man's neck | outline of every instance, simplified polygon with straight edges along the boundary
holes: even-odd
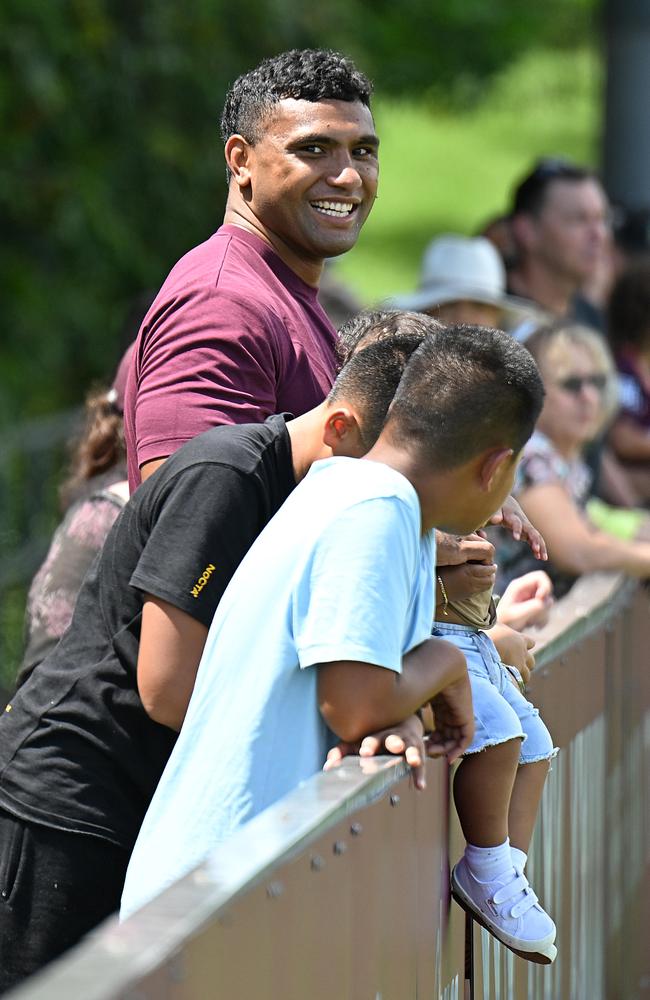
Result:
[[[240,210],[228,201],[223,220],[224,224],[234,225],[256,235],[269,245],[286,265],[303,281],[314,288],[318,288],[324,264],[323,260],[308,260],[303,257],[261,223],[258,219]]]
[[[308,472],[312,464],[317,461],[332,456],[332,451],[323,441],[323,418],[327,405],[327,400],[306,413],[288,422],[287,429],[291,444],[292,459],[294,474],[296,482],[300,482]]]
[[[574,282],[569,279],[563,279],[561,275],[551,272],[540,262],[532,258],[524,260],[510,272],[508,278],[509,290],[516,295],[529,299],[557,317],[565,317],[570,310],[573,298],[577,290]]]
[[[403,475],[411,484],[419,498],[421,517],[421,529],[423,534],[430,531],[435,527],[446,523],[451,509],[458,503],[458,491],[442,476],[436,476],[428,466],[424,467],[407,451],[395,445],[383,434],[374,446],[362,460],[381,462]]]

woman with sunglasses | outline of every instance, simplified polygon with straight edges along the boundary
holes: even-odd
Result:
[[[545,567],[553,579],[556,597],[566,593],[578,575],[601,570],[621,571],[642,578],[650,577],[650,542],[621,537],[604,527],[608,522],[600,520],[597,526],[588,509],[588,501],[593,488],[592,474],[584,458],[585,448],[599,435],[612,416],[616,406],[616,386],[612,360],[602,338],[590,329],[572,323],[561,323],[536,330],[526,342],[541,371],[546,391],[545,403],[534,433],[525,448],[520,465],[516,496],[528,517],[535,523],[546,540],[549,562]],[[506,541],[499,544],[497,557],[505,582],[533,568],[529,555]],[[632,536],[642,527],[645,516],[631,511],[620,512],[633,518]]]

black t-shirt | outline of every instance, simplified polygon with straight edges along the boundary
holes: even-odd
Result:
[[[39,664],[0,717],[0,807],[24,819],[68,831],[96,835],[130,850],[177,735],[174,731],[149,719],[137,693],[136,670],[144,592],[163,599],[208,626],[229,580],[249,547],[295,486],[290,441],[283,416],[273,416],[262,425],[217,426],[187,443],[136,491],[111,530],[80,591],[71,625],[54,651]]]

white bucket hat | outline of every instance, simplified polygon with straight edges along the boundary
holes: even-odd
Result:
[[[501,310],[509,323],[518,322],[531,311],[531,304],[506,294],[506,272],[500,255],[491,242],[483,237],[472,238],[454,234],[445,234],[433,240],[426,249],[423,257],[420,284],[414,294],[392,297],[388,304],[395,308],[414,311],[429,310],[446,303],[461,301],[468,301],[495,306]]]

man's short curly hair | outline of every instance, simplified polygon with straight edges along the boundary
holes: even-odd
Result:
[[[262,123],[273,107],[281,100],[290,98],[315,102],[326,100],[358,101],[369,107],[373,84],[355,67],[353,62],[341,54],[332,50],[294,49],[262,61],[256,68],[242,75],[234,82],[226,96],[221,121],[221,132],[224,144],[232,134],[240,134],[252,145],[260,138]]]

